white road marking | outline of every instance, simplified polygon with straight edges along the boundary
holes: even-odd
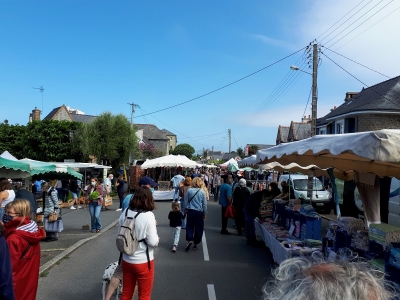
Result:
[[[203,232],[202,241],[202,245],[203,249],[204,259],[205,261],[209,261],[210,260],[208,250],[206,239],[205,232]]]
[[[216,296],[214,286],[213,284],[207,284],[208,294],[208,299],[211,300],[216,300]]]
[[[63,251],[67,249],[65,248],[58,248],[54,249],[41,249],[42,252],[46,252],[59,251]]]

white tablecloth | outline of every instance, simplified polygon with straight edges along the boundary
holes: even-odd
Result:
[[[174,195],[174,190],[169,190],[171,191],[154,191],[153,196],[155,201],[160,200],[172,200]]]
[[[291,257],[291,251],[286,248],[273,236],[268,232],[264,226],[260,224],[256,219],[255,222],[255,231],[256,235],[262,237],[262,238],[266,245],[270,250],[273,256],[274,261],[279,264],[283,261]]]

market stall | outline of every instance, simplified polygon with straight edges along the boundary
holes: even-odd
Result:
[[[258,151],[256,159],[261,164],[276,162],[286,165],[294,162],[301,166],[315,165],[322,169],[327,169],[334,180],[333,167],[339,172],[345,172],[348,177],[352,174],[359,190],[364,208],[365,223],[356,218],[338,216],[338,222],[331,222],[329,230],[324,238],[323,247],[325,253],[335,252],[342,248],[349,248],[363,257],[371,260],[371,263],[378,267],[395,281],[400,282],[399,276],[393,277],[400,269],[395,260],[400,250],[400,228],[386,224],[380,224],[380,189],[378,177],[400,177],[400,130],[385,130],[378,131],[335,135],[321,135],[300,141],[280,145],[267,149]]]

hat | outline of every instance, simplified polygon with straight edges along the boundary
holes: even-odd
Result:
[[[151,178],[147,176],[142,177],[139,181],[139,186],[145,185],[149,185],[153,187],[158,186],[158,184]]]

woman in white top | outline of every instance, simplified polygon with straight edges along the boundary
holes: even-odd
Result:
[[[11,202],[15,199],[15,193],[8,179],[3,177],[4,178],[0,178],[0,219],[1,221],[4,213],[4,209],[7,204]]]
[[[123,291],[121,300],[128,300],[132,299],[136,282],[138,285],[138,299],[145,300],[151,299],[151,295],[154,278],[154,247],[158,245],[159,239],[157,232],[155,216],[152,212],[155,208],[154,201],[151,190],[147,187],[142,186],[137,189],[135,194],[128,207],[128,217],[136,217],[135,222],[135,234],[137,240],[145,239],[146,243],[140,241],[137,251],[132,255],[123,254],[122,259],[123,281]],[[125,212],[123,212],[119,220],[119,226],[122,225],[125,219]]]

